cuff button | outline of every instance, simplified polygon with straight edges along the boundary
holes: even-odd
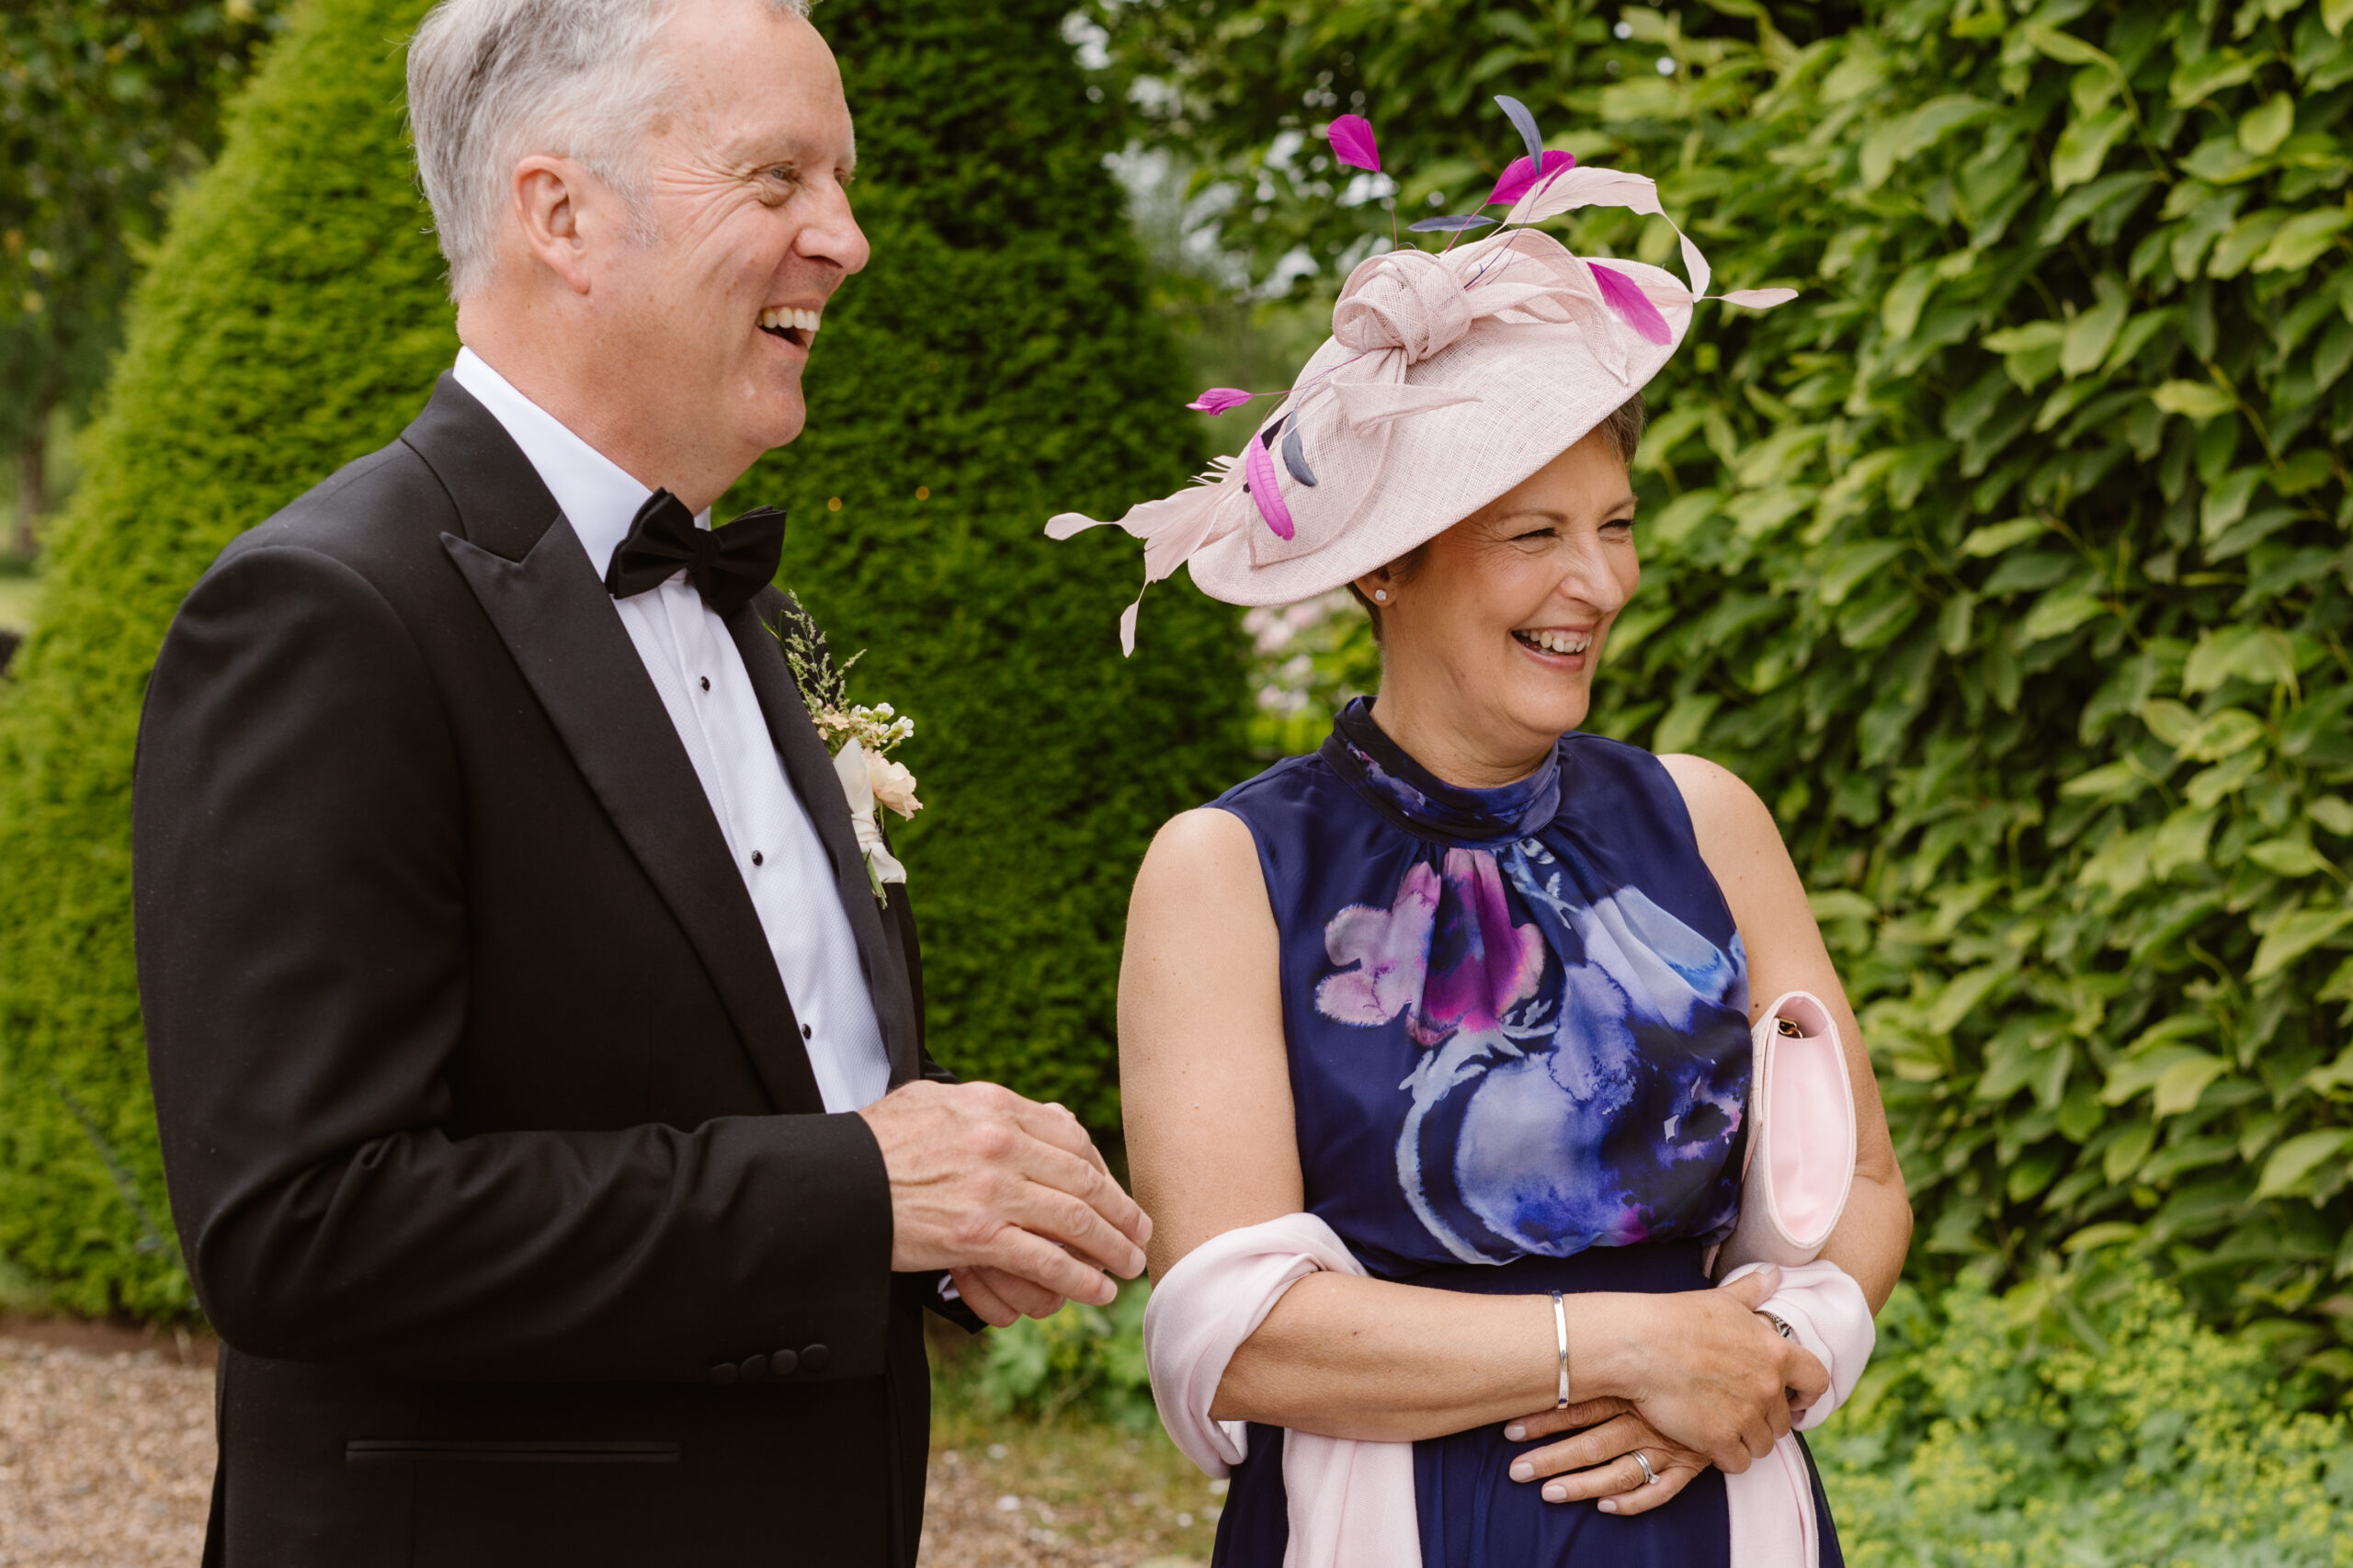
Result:
[[[739,1370],[740,1380],[746,1382],[760,1381],[766,1376],[769,1369],[768,1358],[762,1355],[753,1355],[742,1362]]]
[[[731,1385],[736,1381],[739,1374],[738,1367],[733,1363],[721,1363],[710,1369],[709,1381],[712,1385],[723,1387]]]
[[[813,1374],[819,1374],[824,1371],[830,1361],[830,1349],[821,1343],[808,1346],[801,1352],[800,1364],[801,1370]]]
[[[769,1358],[770,1368],[779,1378],[792,1376],[799,1369],[801,1357],[795,1351],[788,1348],[776,1351]]]

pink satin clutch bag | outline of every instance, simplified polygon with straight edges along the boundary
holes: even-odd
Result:
[[[1851,1085],[1838,1029],[1820,999],[1802,990],[1779,998],[1754,1027],[1754,1063],[1740,1218],[1713,1262],[1717,1275],[1752,1262],[1796,1267],[1817,1257],[1842,1213],[1851,1187],[1857,1148],[1856,1116]]]

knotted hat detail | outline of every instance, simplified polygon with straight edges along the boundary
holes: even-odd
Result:
[[[1418,249],[1402,249],[1377,256],[1360,266],[1334,311],[1332,337],[1343,347],[1361,352],[1402,350],[1407,366],[1421,363],[1459,342],[1471,329],[1474,315],[1461,281],[1439,256]]]

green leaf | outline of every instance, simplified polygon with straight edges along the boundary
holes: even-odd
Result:
[[[2127,801],[2143,791],[2151,781],[2146,770],[2128,761],[2120,761],[2101,766],[2066,781],[2061,788],[2062,797]]]
[[[2281,225],[2252,264],[2253,272],[2302,269],[2308,267],[2334,246],[2336,236],[2353,221],[2353,215],[2339,206],[2298,214]]]
[[[2239,790],[2263,771],[2267,760],[2260,751],[2248,750],[2203,770],[2192,778],[2183,789],[2184,798],[2192,805],[2202,809],[2214,806]]]
[[[2060,361],[2061,371],[2071,380],[2097,369],[2109,352],[2125,321],[2130,302],[2122,288],[2111,278],[2102,276],[2095,285],[2099,301],[2091,309],[2081,313],[2065,329]]]
[[[2267,469],[2250,467],[2230,473],[2202,497],[2200,515],[2200,537],[2211,542],[2243,518],[2256,492],[2269,478]]]
[[[2063,634],[2109,611],[2109,605],[2094,595],[2056,591],[2037,602],[2019,625],[2020,641],[2029,644]]]
[[[2241,118],[2237,132],[2239,142],[2246,151],[2258,156],[2268,155],[2286,141],[2294,125],[2295,103],[2289,95],[2279,92]]]
[[[2288,916],[2264,935],[2248,972],[2249,981],[2259,981],[2272,975],[2353,925],[2353,911],[2304,910]]]
[[[2266,209],[2240,219],[2221,237],[2207,266],[2207,276],[2222,280],[2237,276],[2268,245],[2284,223],[2289,214],[2279,209]]]
[[[2019,543],[2038,537],[2047,530],[2047,526],[2041,519],[2034,517],[2018,517],[2001,523],[1982,526],[1972,530],[1963,540],[1960,548],[1964,555],[1982,558],[1998,554]]]
[[[2063,191],[2071,186],[2083,184],[2097,176],[2113,144],[2131,129],[2131,119],[2121,106],[2110,108],[2088,119],[2074,120],[2061,136],[2052,159],[2052,181],[2053,191]]]
[[[1924,1028],[1933,1035],[1949,1035],[1962,1021],[1972,1015],[2011,971],[2006,967],[1988,964],[1961,972],[1948,983],[1923,1019]]]
[[[2288,835],[2250,845],[2245,852],[2248,859],[2279,876],[2293,879],[2307,877],[2327,869],[2327,862],[2318,855],[2307,838],[2294,835]]]
[[[2208,1085],[2229,1070],[2230,1064],[2224,1058],[2201,1053],[2195,1057],[2173,1062],[2155,1081],[2152,1100],[2152,1113],[2160,1119],[2186,1112],[2195,1108]]]
[[[1861,894],[1847,890],[1809,890],[1808,902],[1818,923],[1850,920],[1875,921],[1879,916],[1878,906]]]
[[[2178,752],[2199,731],[2200,722],[2196,715],[2183,704],[2167,699],[2153,699],[2141,704],[2138,713],[2153,734],[2162,743]]]
[[[2303,1133],[2279,1144],[2267,1162],[2254,1195],[2256,1199],[2293,1196],[2307,1188],[2313,1175],[2353,1147],[2353,1130],[2336,1128]]]
[[[2266,731],[2261,722],[2243,709],[2234,707],[2222,709],[2200,722],[2184,747],[2179,748],[2182,756],[2195,761],[2216,761],[2235,755],[2261,740]]]
[[[1902,540],[1877,540],[1853,547],[1837,557],[1833,564],[1824,568],[1818,581],[1817,597],[1824,605],[1842,604],[1853,587],[1906,552],[1910,546]]]
[[[2181,690],[2192,696],[2217,688],[2233,677],[2268,684],[2285,683],[2294,677],[2295,646],[2287,633],[2264,626],[2236,626],[2203,633],[2183,666]]]
[[[2320,9],[2320,17],[2327,31],[2332,35],[2341,35],[2348,19],[2353,19],[2353,0],[2323,0]]]
[[[2174,71],[2169,85],[2169,95],[2176,108],[2189,108],[2214,93],[2250,81],[2265,62],[2262,55],[2245,55],[2235,50],[2224,48],[2182,62]]]
[[[2236,408],[2236,399],[2227,391],[2210,382],[2176,380],[2165,382],[2152,392],[2152,400],[2165,412],[2187,416],[2201,424]]]
[[[1938,280],[1936,267],[1932,264],[1921,264],[1907,269],[1888,290],[1881,311],[1881,320],[1890,341],[1899,343],[1910,338],[1916,326],[1922,311]]]
[[[2129,1222],[2111,1221],[2088,1225],[2070,1234],[2062,1244],[2062,1251],[2072,1256],[2116,1245],[2127,1244],[2139,1241],[2144,1233],[2142,1226]]]
[[[1721,703],[1721,698],[1714,695],[1694,693],[1677,700],[1660,721],[1653,737],[1652,749],[1661,755],[1687,752],[1699,742],[1711,715]]]
[[[2208,844],[2219,814],[2211,810],[2200,809],[2192,804],[2177,809],[2159,826],[2149,846],[2149,869],[2153,876],[2162,881],[2182,868],[2201,864],[2206,858]]]
[[[2353,837],[2353,804],[2337,796],[2324,796],[2309,801],[2306,806],[2306,815],[2329,832],[2339,836]]]
[[[1881,186],[1899,165],[1932,146],[1950,131],[1994,112],[1994,104],[1968,95],[1947,95],[1927,100],[1914,110],[1877,128],[1864,137],[1859,154],[1859,171],[1866,191]]]

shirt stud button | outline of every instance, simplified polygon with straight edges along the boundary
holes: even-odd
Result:
[[[764,856],[762,852],[756,850],[750,856],[753,866],[757,867],[764,864]]]
[[[813,1027],[803,1023],[801,1032],[805,1041],[812,1039],[813,1033]]]
[[[708,692],[710,688],[710,682],[708,676],[699,678],[701,691]]]

